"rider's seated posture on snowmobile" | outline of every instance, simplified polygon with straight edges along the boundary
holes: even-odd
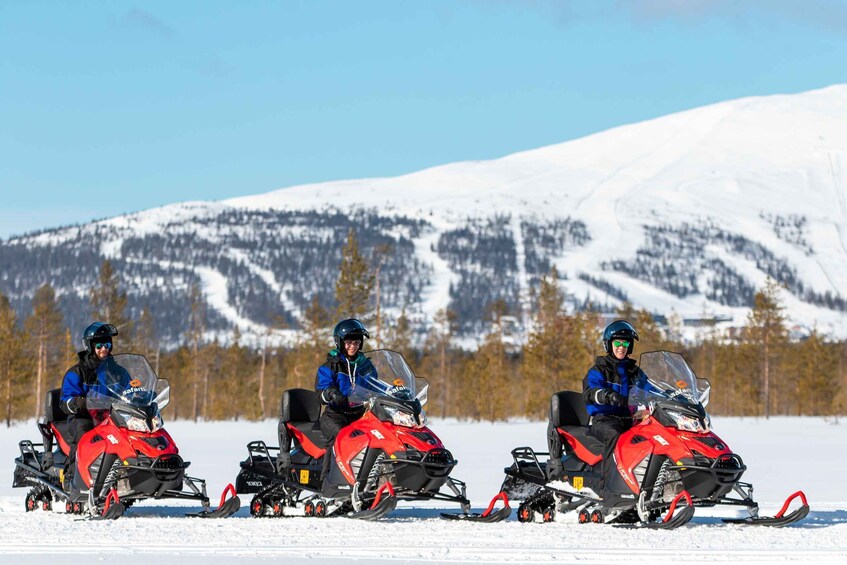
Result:
[[[591,418],[591,434],[604,442],[602,468],[603,490],[610,488],[608,481],[615,468],[614,461],[614,449],[620,435],[632,426],[632,417],[628,405],[628,396],[630,387],[640,380],[643,374],[630,355],[633,350],[634,343],[639,337],[634,327],[626,320],[617,320],[606,327],[603,333],[603,345],[607,355],[596,358],[595,364],[588,372],[583,382],[583,398],[586,404],[586,409]]]
[[[70,452],[66,470],[72,470],[77,445],[81,437],[96,425],[86,407],[86,396],[98,386],[97,370],[103,360],[110,356],[112,351],[112,337],[119,335],[114,325],[95,321],[84,330],[82,340],[84,350],[77,353],[79,362],[68,370],[63,379],[61,394],[61,408],[68,416],[70,437],[66,438],[70,445]]]
[[[333,335],[336,347],[328,353],[326,361],[317,371],[315,389],[320,395],[320,401],[327,406],[320,418],[320,429],[327,441],[327,453],[324,457],[323,476],[329,471],[332,454],[332,446],[336,437],[341,429],[362,417],[365,410],[364,406],[351,405],[348,398],[353,386],[368,377],[376,378],[376,370],[370,360],[360,352],[365,339],[370,337],[369,332],[359,320],[348,319],[340,322],[334,328]]]

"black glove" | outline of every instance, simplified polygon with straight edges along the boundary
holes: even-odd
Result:
[[[625,407],[629,404],[627,398],[615,391],[611,390],[606,390],[603,396],[604,404],[620,407]]]
[[[70,414],[77,414],[85,408],[85,398],[81,396],[75,396],[66,401],[67,411]]]
[[[327,404],[337,407],[345,407],[349,405],[347,398],[338,388],[331,387],[324,390],[321,396],[322,400]]]

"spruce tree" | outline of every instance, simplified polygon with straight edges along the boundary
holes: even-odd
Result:
[[[118,330],[124,345],[121,349],[128,350],[132,347],[131,335],[132,331],[131,324],[125,313],[127,305],[127,293],[120,290],[120,281],[109,260],[103,260],[97,282],[90,290],[89,294],[93,321],[101,321],[114,325]]]
[[[457,353],[451,346],[453,336],[457,330],[456,312],[446,309],[440,309],[435,316],[429,332],[421,363],[422,374],[426,375],[430,383],[429,396],[429,409],[439,414],[442,418],[452,415],[460,416],[465,415],[465,411],[455,402],[455,396],[454,392],[457,388],[456,377]]]
[[[787,403],[786,410],[793,408],[796,415],[829,415],[834,414],[839,385],[833,370],[838,364],[836,348],[826,342],[817,329],[813,329],[808,338],[792,348],[794,352],[791,356],[792,364],[790,372],[793,383],[793,394],[786,396]]]
[[[344,248],[335,290],[338,319],[354,318],[366,319],[370,312],[370,301],[371,293],[374,287],[375,279],[369,265],[360,252],[355,233],[352,229],[348,233],[348,237]]]
[[[35,373],[33,381],[33,400],[35,407],[34,414],[36,419],[42,415],[44,403],[44,394],[49,386],[59,383],[62,376],[60,364],[63,358],[62,338],[64,329],[62,315],[58,308],[54,289],[49,284],[45,284],[36,291],[32,301],[33,313],[25,322],[25,328],[32,342],[35,352]]]
[[[744,343],[752,348],[751,354],[755,355],[759,361],[760,387],[760,405],[764,415],[767,419],[771,413],[772,395],[772,384],[777,381],[780,375],[780,353],[784,350],[787,343],[787,329],[785,324],[784,309],[779,298],[779,284],[769,278],[764,288],[754,295],[754,305],[748,317],[748,322],[744,332]]]
[[[12,420],[20,413],[18,404],[23,382],[23,373],[25,365],[25,358],[23,353],[24,334],[18,326],[16,314],[7,297],[0,292],[0,382],[2,382],[2,393],[5,406],[4,415],[7,427],[11,426]]]

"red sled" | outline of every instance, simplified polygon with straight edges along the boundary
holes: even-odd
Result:
[[[512,498],[522,500],[517,513],[520,521],[553,521],[557,512],[578,512],[578,523],[603,522],[670,529],[685,525],[694,515],[695,507],[741,506],[750,513],[747,518],[725,520],[726,522],[784,527],[808,516],[809,507],[804,494],[800,491],[789,497],[781,511],[774,517],[758,517],[758,505],[752,498],[753,486],[740,480],[747,468],[739,455],[735,454],[723,440],[711,431],[710,419],[705,409],[709,399],[710,386],[707,380],[697,377],[681,355],[665,351],[642,353],[639,364],[647,379],[630,389],[629,401],[635,424],[620,436],[614,450],[614,472],[605,478],[606,490],[602,499],[600,495],[603,443],[591,434],[589,417],[580,393],[571,391],[558,392],[551,397],[549,433],[557,435],[563,448],[563,453],[538,452],[528,447],[512,450],[513,464],[507,468],[503,489]],[[794,498],[801,498],[801,506],[792,512],[784,513]]]

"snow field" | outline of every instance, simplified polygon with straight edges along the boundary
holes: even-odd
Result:
[[[24,512],[25,489],[11,489],[12,460],[18,454],[17,441],[38,437],[33,422],[0,429],[0,446],[7,459],[8,478],[0,488],[0,564],[42,563],[66,557],[135,565],[155,561],[180,564],[325,563],[619,563],[652,561],[773,563],[844,563],[847,555],[847,461],[843,456],[847,441],[844,424],[815,418],[748,419],[715,417],[716,432],[743,458],[749,469],[744,479],[753,483],[763,516],[777,512],[787,496],[802,488],[813,509],[808,519],[789,528],[777,529],[725,525],[715,516],[728,514],[699,509],[692,522],[676,531],[663,531],[576,524],[574,516],[560,515],[554,524],[520,524],[515,517],[495,525],[439,520],[439,512],[459,510],[444,503],[399,503],[397,511],[375,524],[345,519],[285,518],[252,519],[248,512],[249,495],[245,496],[239,513],[227,520],[188,519],[181,515],[198,507],[175,501],[144,502],[132,508],[118,521],[98,522],[79,520],[60,512]],[[431,426],[459,461],[453,476],[466,481],[474,510],[481,511],[498,490],[513,447],[526,445],[546,450],[544,422],[483,423],[434,420]],[[207,479],[210,497],[216,502],[226,483],[233,482],[249,440],[261,439],[275,445],[276,421],[258,422],[166,422],[166,426],[191,464],[191,475]]]

